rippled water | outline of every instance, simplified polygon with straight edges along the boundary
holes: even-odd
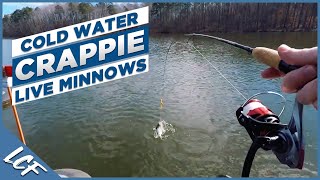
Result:
[[[244,128],[239,125],[235,117],[235,111],[243,102],[241,96],[196,52],[189,46],[182,44],[173,45],[168,56],[164,73],[164,63],[168,46],[174,41],[187,42],[187,38],[181,35],[153,35],[150,39],[150,69],[148,73],[87,88],[27,103],[17,106],[28,146],[46,162],[52,169],[65,168],[74,168],[83,170],[95,177],[118,176],[124,177],[131,176],[160,176],[164,177],[173,176],[180,176],[213,177],[220,174],[227,174],[234,177],[240,177],[244,159],[251,142]],[[280,80],[265,80],[260,78],[260,71],[266,67],[257,63],[247,53],[224,44],[203,38],[196,38],[189,42],[194,44],[204,55],[214,65],[247,97],[258,92],[269,90],[279,92]],[[306,138],[306,148],[305,167],[302,171],[289,169],[286,165],[281,165],[271,152],[259,151],[254,161],[251,176],[260,177],[317,176],[317,112],[311,107],[306,107],[304,115],[304,130]],[[275,48],[284,42],[294,47],[311,47],[316,45],[316,33],[249,33],[247,34],[217,34],[221,36],[252,46],[264,46]],[[159,106],[161,96],[164,102],[164,108],[161,117],[174,126],[175,133],[163,140],[153,138],[153,129],[159,120]],[[10,108],[5,108],[2,115],[5,126],[16,134],[15,124]],[[294,99],[293,95],[284,94],[288,101],[282,120],[284,123],[289,120]],[[279,112],[281,105],[277,97],[262,98],[272,110]],[[4,64],[10,63],[10,40],[4,40]]]

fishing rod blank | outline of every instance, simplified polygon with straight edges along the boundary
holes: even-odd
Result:
[[[279,55],[278,56],[278,51],[269,48],[263,47],[256,47],[254,48],[244,45],[232,41],[217,37],[203,34],[198,34],[194,33],[192,34],[185,34],[188,36],[200,36],[209,38],[214,39],[221,42],[226,43],[233,46],[244,50],[251,54],[256,59],[260,62],[276,69],[286,74],[287,73],[293,70],[300,68],[300,66],[293,65],[287,64],[283,59],[282,61]]]
[[[295,100],[294,110],[290,121],[288,125],[280,123],[280,119],[279,117],[285,108],[283,108],[279,116],[274,114],[271,110],[262,104],[261,101],[255,98],[258,95],[264,93],[258,93],[247,100],[236,112],[236,116],[240,124],[244,126],[252,140],[252,144],[248,152],[243,166],[242,177],[249,177],[252,164],[257,151],[261,148],[265,150],[272,150],[280,162],[287,165],[291,168],[295,168],[302,169],[304,160],[304,144],[302,128],[302,121],[303,105],[296,101]],[[286,64],[280,57],[277,51],[269,48],[261,47],[252,48],[232,41],[212,36],[201,34],[189,34],[189,36],[199,36],[208,37],[239,48],[245,50],[253,55],[254,58],[263,63],[269,66],[277,69],[285,73],[287,73],[300,67],[298,66]],[[283,98],[283,96],[277,93],[271,93],[276,94]]]

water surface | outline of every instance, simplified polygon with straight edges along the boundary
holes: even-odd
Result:
[[[83,170],[95,177],[117,176],[176,177],[186,176],[207,177],[213,177],[220,174],[227,174],[236,178],[241,175],[242,165],[251,142],[249,137],[244,128],[239,125],[235,117],[235,111],[243,102],[242,98],[196,51],[184,44],[177,44],[172,46],[164,69],[165,58],[168,46],[174,41],[187,42],[187,38],[181,35],[165,35],[151,35],[150,42],[150,71],[144,74],[115,81],[23,104],[17,106],[28,146],[48,164],[52,169],[65,168],[74,168]],[[212,64],[218,68],[246,97],[265,90],[279,92],[281,80],[266,80],[260,78],[260,71],[266,67],[258,63],[247,53],[224,44],[203,38],[196,38],[188,42],[194,44]],[[306,148],[305,167],[302,171],[289,169],[286,165],[281,165],[273,154],[262,150],[258,152],[253,164],[251,177],[286,177],[317,176],[317,113],[312,107],[306,106],[304,114],[304,129],[306,140]],[[317,46],[316,33],[247,33],[245,34],[216,34],[254,47],[261,46],[276,48],[283,43],[299,48]],[[159,101],[162,96],[165,105],[161,117],[175,127],[175,133],[164,140],[154,139],[153,134],[153,128],[159,119]],[[10,108],[5,108],[2,115],[5,126],[13,132],[17,133],[12,113]],[[294,99],[293,95],[284,94],[287,99],[287,107],[281,119],[284,123],[289,120]],[[276,113],[282,107],[278,98],[273,96],[262,98]],[[11,40],[4,40],[3,64],[10,64]]]

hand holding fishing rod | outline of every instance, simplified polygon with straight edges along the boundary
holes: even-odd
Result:
[[[273,68],[269,68],[263,71],[260,75],[264,78],[277,78],[283,76],[282,91],[286,93],[297,93],[297,100],[301,103],[305,105],[312,104],[317,110],[317,51],[317,47],[301,49],[297,49],[291,48],[286,45],[281,45],[278,49],[278,53],[281,58],[286,60],[289,63],[296,64],[304,67],[302,67],[296,70],[285,75],[281,73],[277,70]]]
[[[297,98],[300,103],[307,105],[312,104],[317,110],[317,47],[312,48],[308,49],[294,49],[289,47],[285,45],[280,46],[277,51],[269,48],[263,47],[258,47],[254,48],[221,38],[203,34],[185,34],[188,36],[200,36],[209,38],[214,39],[221,42],[229,44],[233,46],[244,50],[250,53],[254,58],[260,62],[269,66],[270,68],[262,72],[262,78],[274,78],[282,76],[285,74],[289,74],[284,77],[282,88],[283,92],[290,93],[297,92]],[[294,70],[297,71],[290,72]]]
[[[261,94],[275,94],[280,96],[284,99],[282,95],[272,92],[265,93],[259,93],[246,100],[246,101],[236,112],[236,116],[239,122],[247,131],[252,140],[252,144],[247,154],[242,171],[242,177],[249,177],[251,167],[256,153],[259,148],[266,150],[272,150],[280,162],[287,165],[291,168],[295,168],[302,169],[304,160],[304,139],[302,127],[302,123],[303,105],[296,100],[291,118],[289,124],[282,124],[279,118],[284,109],[284,107],[279,115],[274,114],[270,109],[263,105],[261,101],[255,98]],[[304,64],[292,62],[294,65],[287,64],[282,58],[276,50],[264,47],[258,47],[254,48],[231,41],[217,37],[201,34],[188,34],[188,36],[199,36],[211,38],[231,45],[244,50],[252,54],[255,59],[271,67],[261,74],[265,77],[274,77],[283,75],[288,73],[289,76],[303,70],[303,68],[301,68]],[[304,83],[299,83],[302,85],[313,79],[310,75],[310,79],[302,77]],[[297,85],[295,90],[302,88]],[[290,80],[294,82],[299,79]],[[316,61],[316,56],[313,57]]]
[[[192,33],[194,34],[185,34],[188,36],[199,36],[211,38],[231,45],[244,50],[251,54],[254,58],[260,62],[276,69],[284,73],[287,73],[300,67],[301,66],[292,65],[288,64],[283,60],[279,57],[278,51],[269,48],[263,47],[256,47],[254,48],[244,45],[228,40],[221,38],[203,34],[198,34]]]

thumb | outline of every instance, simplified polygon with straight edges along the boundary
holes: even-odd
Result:
[[[289,64],[296,65],[305,65],[307,64],[312,65],[316,65],[317,63],[317,47],[301,49],[295,49],[283,44],[284,45],[279,46],[278,49],[278,53],[282,60],[283,60]]]

